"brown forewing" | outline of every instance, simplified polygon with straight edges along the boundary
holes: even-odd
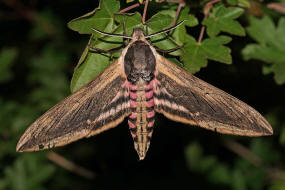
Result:
[[[122,63],[118,60],[111,65],[100,75],[73,94],[68,97],[58,104],[54,106],[32,124],[25,132],[20,139],[17,145],[17,151],[37,151],[37,150],[60,146],[70,143],[84,137],[88,137],[99,133],[115,126],[123,120],[129,113],[129,101],[124,94],[124,88],[122,88],[125,78],[122,73]]]
[[[243,102],[223,91],[207,83],[188,73],[179,67],[169,61],[160,55],[156,55],[157,62],[156,77],[159,82],[155,102],[155,110],[163,114],[170,119],[184,123],[198,126],[221,133],[238,135],[253,136],[272,135],[273,131],[270,125],[261,114],[251,107]]]

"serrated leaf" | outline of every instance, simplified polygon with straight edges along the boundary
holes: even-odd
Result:
[[[183,63],[184,61],[184,68],[191,73],[194,73],[200,70],[200,68],[208,66],[207,65],[208,59],[223,63],[230,64],[231,64],[232,60],[231,55],[230,56],[231,50],[227,47],[223,45],[226,44],[230,42],[232,38],[225,36],[220,36],[215,38],[211,38],[203,40],[200,44],[192,37],[187,35],[185,48],[186,54],[182,58]]]
[[[188,8],[190,7],[185,7],[185,8],[181,10],[179,18],[177,22],[178,23],[184,20],[184,21],[183,25],[177,28],[173,31],[173,35],[172,35],[177,44],[182,45],[185,43],[186,30],[185,26],[193,27],[197,25],[199,23],[197,18],[193,15],[189,14],[190,9]],[[172,12],[174,12],[173,16],[173,20],[175,16],[175,11]]]
[[[118,12],[120,8],[120,4],[119,1],[113,0],[101,0],[100,3],[99,7],[92,11],[78,18],[74,19],[68,23],[68,27],[73,30],[78,32],[81,34],[89,34],[93,33],[92,28],[95,28],[99,30],[107,32],[111,32],[115,29],[116,25],[115,24],[115,20],[113,16],[114,13]]]
[[[89,51],[89,47],[87,46],[84,51],[75,70],[72,78],[70,87],[72,92],[74,92],[80,88],[99,74],[111,63],[107,55],[99,54],[101,53],[96,53]],[[123,44],[123,39],[119,38],[107,36],[99,39],[92,35],[89,44],[90,46],[105,50],[108,50],[119,47]],[[125,15],[126,27],[126,31],[128,35],[131,35],[132,29],[141,25],[141,16],[137,13],[135,14]],[[123,26],[121,25],[114,31],[114,33],[123,34]],[[122,22],[123,18],[122,15],[115,15],[114,17],[117,22]]]
[[[254,59],[260,60],[272,65],[265,65],[263,68],[263,73],[265,74],[274,73],[274,78],[277,84],[284,84],[285,82],[285,22],[285,18],[282,18],[279,20],[278,27],[275,27],[273,22],[270,17],[266,16],[261,19],[258,19],[254,17],[250,17],[250,25],[247,29],[250,36],[258,42],[258,44],[248,44],[242,51],[243,56],[245,60]]]
[[[160,31],[169,27],[170,27],[173,20],[173,18],[167,14],[165,14],[160,12],[151,17],[151,18],[147,23],[149,35],[150,34]],[[177,44],[175,40],[170,37],[167,37],[167,34],[161,34],[151,38],[152,45],[159,47],[161,49],[167,50],[168,49],[176,48],[180,44]],[[169,54],[177,56],[182,54],[183,52],[182,50],[178,50]]]
[[[210,37],[214,37],[218,35],[221,32],[226,32],[233,35],[244,36],[245,32],[243,28],[236,19],[242,15],[244,11],[242,8],[233,7],[227,8],[223,6],[225,5],[221,5],[214,8],[213,9],[209,17],[201,23],[207,26],[207,33]]]
[[[271,66],[264,66],[263,69],[263,73],[265,74],[274,73],[274,79],[276,82],[276,83],[280,85],[284,84],[285,80],[285,62],[281,63],[276,63]]]
[[[265,44],[274,40],[274,39],[271,33],[275,31],[275,27],[273,22],[270,17],[266,16],[265,16],[261,19],[251,16],[250,18],[249,16],[250,25],[246,29],[251,38],[252,38],[261,44]]]
[[[73,75],[71,83],[71,91],[73,92],[77,90],[99,74],[101,72],[111,63],[107,56],[96,53],[90,52],[87,46],[81,57]],[[115,48],[117,48],[123,44],[123,42],[121,38],[112,37],[108,36],[101,38],[97,38],[94,34],[89,41],[89,46],[94,47],[101,49],[108,50]],[[153,33],[161,30],[170,26],[173,18],[168,15],[158,13],[151,18],[148,22],[148,29],[149,33]],[[125,15],[126,31],[127,35],[131,35],[133,28],[139,27],[144,28],[141,22],[141,16],[139,13]],[[167,38],[165,34],[161,34],[151,39],[154,45],[155,45],[162,49],[169,49],[174,48],[178,46],[173,39]],[[123,20],[123,16],[118,14],[114,15],[116,22],[121,23],[116,29],[113,33],[123,34],[123,28],[122,24]],[[173,55],[180,55],[184,52],[180,50],[174,52]]]

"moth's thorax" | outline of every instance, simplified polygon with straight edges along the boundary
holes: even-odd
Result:
[[[135,41],[140,40],[145,41],[145,37],[142,29],[140,28],[134,28],[133,31],[132,36],[132,40]]]
[[[124,58],[124,67],[125,73],[129,82],[133,84],[135,84],[140,78],[144,80],[148,83],[149,82],[153,79],[154,75],[155,68],[156,62],[155,57],[151,49],[149,44],[148,44],[144,41],[139,40],[134,42],[133,42],[128,48]]]

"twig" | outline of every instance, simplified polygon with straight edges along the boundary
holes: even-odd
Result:
[[[241,157],[247,160],[255,166],[257,167],[261,165],[262,162],[260,158],[253,153],[248,149],[240,144],[234,141],[225,141],[225,146],[233,152],[234,152]]]
[[[207,19],[210,13],[211,9],[212,9],[214,4],[219,2],[222,0],[213,0],[209,2],[205,5],[205,7],[203,12],[204,14],[204,18],[203,20]],[[198,41],[199,45],[200,44],[203,38],[203,37],[205,30],[205,26],[203,25],[201,29]]]
[[[145,24],[146,13],[147,11],[149,0],[146,0],[145,3],[143,15],[142,19],[142,23]]]
[[[21,4],[19,1],[15,0],[3,0],[2,2],[6,3],[5,4],[13,9],[20,15],[27,20],[32,21],[36,20],[35,19],[35,15],[34,11],[33,11],[30,9]]]
[[[135,8],[140,6],[140,4],[138,3],[135,4],[130,6],[126,8],[121,10],[122,11],[119,11],[120,14],[128,11]]]
[[[247,160],[252,164],[257,167],[263,167],[266,172],[269,178],[272,182],[280,180],[285,180],[285,171],[276,167],[269,167],[263,164],[261,159],[255,154],[247,148],[242,145],[241,144],[234,141],[225,141],[225,145],[227,148],[241,157]]]
[[[20,3],[20,1],[14,0],[3,0],[4,3],[8,6],[15,10],[16,14],[20,15],[23,18],[29,21],[29,22],[36,23],[48,34],[51,35],[55,34],[56,31],[54,26],[39,17],[37,17],[35,12],[34,10],[27,7]]]
[[[67,170],[72,172],[89,179],[94,179],[96,176],[96,174],[84,168],[79,166],[63,157],[58,154],[54,152],[50,152],[49,154],[48,152],[47,158],[51,161],[63,168]]]
[[[176,13],[175,17],[171,25],[172,26],[174,26],[175,25],[181,11],[181,9],[187,4],[183,1],[181,2],[180,2],[178,7]]]
[[[271,9],[275,10],[275,11],[285,15],[285,3],[281,3],[273,2],[275,3],[271,3],[267,4],[267,7]]]

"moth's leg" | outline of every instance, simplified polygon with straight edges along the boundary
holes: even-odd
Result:
[[[148,34],[148,26],[146,22],[146,37]]]
[[[180,49],[184,47],[184,45],[182,45],[180,46],[166,50],[164,50],[156,46],[152,46],[158,51],[163,53],[167,53],[165,54],[173,52]]]
[[[123,35],[126,36],[127,36],[126,29],[125,18],[125,14],[123,14]],[[129,39],[126,39],[125,37],[124,42],[124,43],[126,47],[129,43]]]
[[[107,53],[111,54],[115,53],[120,52],[123,47],[124,47],[123,45],[116,48],[111,49],[107,50],[102,49],[90,46],[89,44],[88,47],[89,51],[96,53]]]

